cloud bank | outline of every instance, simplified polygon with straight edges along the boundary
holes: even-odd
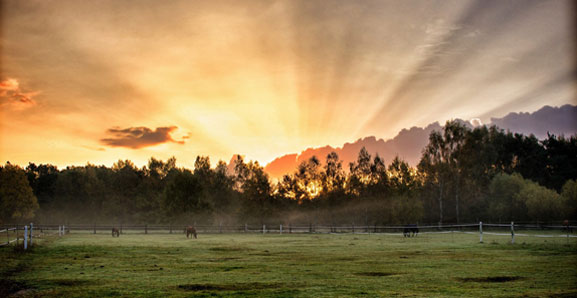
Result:
[[[146,147],[154,146],[165,143],[173,143],[184,144],[184,140],[174,140],[170,134],[178,128],[175,126],[171,126],[169,127],[159,127],[154,130],[146,127],[133,127],[122,129],[118,127],[114,127],[107,130],[107,134],[111,137],[100,139],[101,143],[110,147],[122,147],[134,149],[138,149]]]

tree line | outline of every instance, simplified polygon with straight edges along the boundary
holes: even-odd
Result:
[[[361,149],[355,162],[345,165],[333,151],[322,160],[315,156],[301,163],[294,173],[288,174],[278,181],[272,181],[257,161],[246,161],[240,156],[235,156],[233,171],[221,160],[213,168],[208,156],[197,156],[193,170],[177,166],[175,157],[164,161],[151,158],[146,166],[138,168],[130,160],[120,160],[110,167],[92,165],[67,167],[61,170],[50,164],[30,164],[24,169],[9,163],[0,167],[0,222],[18,222],[35,217],[36,222],[55,223],[162,223],[233,224],[246,223],[261,224],[296,223],[373,225],[380,224],[432,223],[454,223],[478,221],[509,222],[559,222],[564,219],[577,219],[577,135],[568,138],[551,135],[541,141],[534,137],[504,131],[494,126],[470,128],[458,121],[448,121],[442,131],[433,131],[416,168],[397,157],[387,165],[379,155],[372,156],[365,148]]]

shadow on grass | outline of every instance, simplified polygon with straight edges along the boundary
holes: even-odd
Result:
[[[212,247],[208,250],[219,252],[226,252],[243,251],[247,251],[251,250],[249,248],[235,247]]]
[[[361,276],[378,277],[383,277],[397,275],[400,273],[381,272],[360,272],[355,274]]]
[[[19,293],[30,290],[28,286],[26,284],[9,279],[0,279],[0,297],[7,297],[14,294]]]
[[[525,279],[519,276],[496,276],[492,277],[478,277],[462,278],[458,278],[459,281],[466,282],[477,282],[496,283],[509,282],[519,280]]]
[[[240,283],[238,284],[189,284],[179,285],[178,288],[182,290],[191,291],[244,291],[251,290],[270,289],[274,289],[285,288],[287,285],[283,283]]]

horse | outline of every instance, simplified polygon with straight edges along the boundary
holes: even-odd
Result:
[[[116,234],[116,237],[119,237],[120,233],[120,230],[118,228],[114,227],[112,229],[112,237],[115,237]]]
[[[197,239],[197,233],[195,228],[191,226],[188,226],[186,229],[186,235],[188,239],[189,237],[190,236],[194,236],[195,239]]]
[[[406,237],[416,237],[419,232],[419,230],[416,224],[408,224],[410,225],[406,225],[403,230],[403,236]]]

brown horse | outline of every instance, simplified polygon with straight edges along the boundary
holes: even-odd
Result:
[[[112,237],[119,237],[120,233],[119,229],[115,227],[113,227],[112,230]]]
[[[191,236],[194,236],[195,240],[197,237],[197,233],[195,228],[191,226],[188,226],[186,229],[186,234],[188,239],[190,235]]]

